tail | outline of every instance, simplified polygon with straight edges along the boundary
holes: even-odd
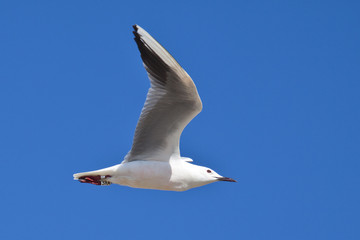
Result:
[[[82,178],[83,177],[91,175],[98,175],[96,172],[98,171],[91,171],[89,172],[85,172],[77,173],[73,174],[73,176],[74,180],[78,180]]]
[[[115,166],[107,168],[106,168],[94,171],[77,173],[73,174],[73,176],[74,180],[78,180],[83,183],[88,183],[96,185],[109,185],[111,184],[110,177],[111,179],[113,172],[114,174],[114,168]]]

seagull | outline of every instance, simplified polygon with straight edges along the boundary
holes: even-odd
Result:
[[[202,103],[194,83],[191,78],[166,49],[161,46],[151,35],[138,25],[134,25],[134,39],[140,52],[143,63],[148,75],[151,85],[139,119],[136,128],[131,149],[120,164],[99,170],[73,174],[74,179],[84,183],[88,183],[96,185],[104,185],[117,184],[137,188],[173,191],[184,191],[218,181],[236,182],[233,178],[223,177],[210,168],[192,164],[193,159],[180,156],[179,144],[181,133],[186,126],[202,109]]]

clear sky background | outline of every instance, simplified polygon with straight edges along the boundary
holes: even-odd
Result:
[[[360,1],[101,1],[0,1],[0,167],[2,171],[0,197],[0,239],[208,239],[287,240],[332,239],[351,240],[360,239],[360,109]],[[72,174],[118,164],[130,148],[134,131],[149,85],[132,33],[132,24],[139,24],[163,44],[194,79],[203,102],[203,110],[184,131],[181,141],[181,155],[194,158],[194,163],[207,166],[225,176],[237,179],[238,183],[215,183],[181,193],[136,189],[114,185],[101,187],[73,181]]]

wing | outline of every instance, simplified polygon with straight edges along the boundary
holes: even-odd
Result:
[[[186,72],[168,52],[153,38],[143,29],[137,25],[133,25],[134,30],[135,39],[151,84],[150,88],[135,131],[132,148],[123,161],[128,162],[138,160],[168,161],[173,154],[180,157],[179,144],[180,136],[183,130],[186,126],[202,109],[202,104],[195,85],[191,78]]]

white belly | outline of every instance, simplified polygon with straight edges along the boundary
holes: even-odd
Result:
[[[184,191],[189,189],[188,184],[181,179],[174,177],[173,167],[169,162],[153,161],[134,161],[115,166],[117,167],[109,180],[113,183],[121,185],[128,186],[136,188],[155,189],[161,190],[180,191]]]

